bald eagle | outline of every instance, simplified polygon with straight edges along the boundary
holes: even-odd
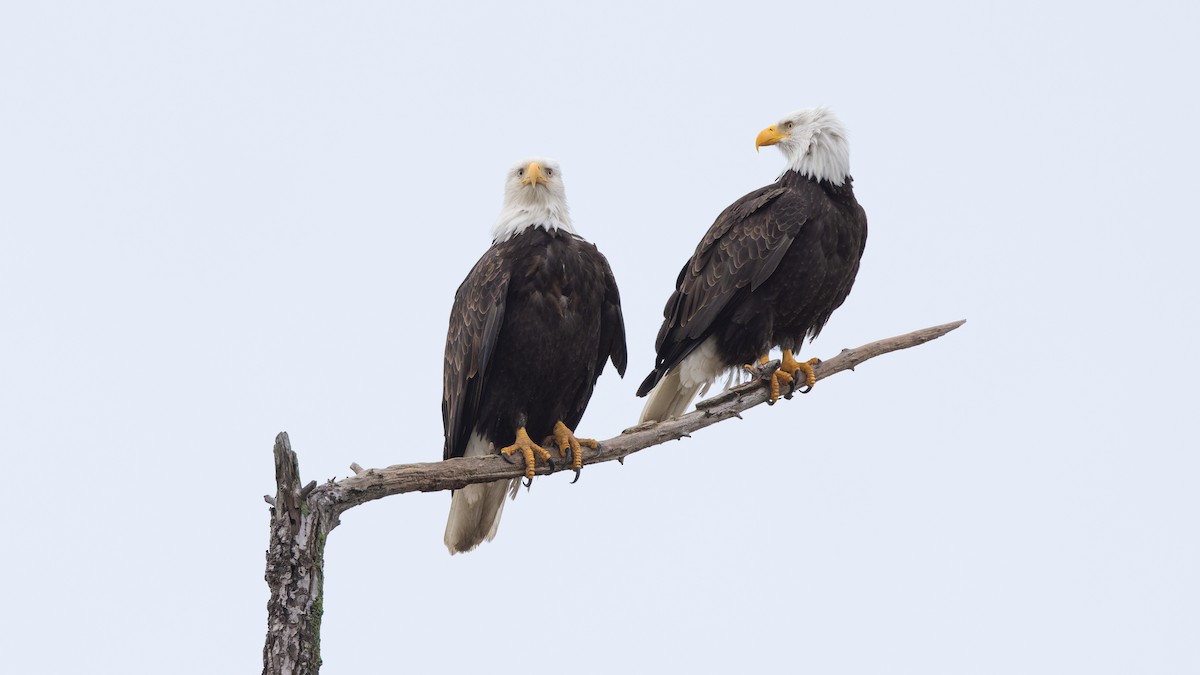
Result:
[[[623,377],[627,359],[623,319],[618,289],[610,265],[596,247],[579,236],[571,223],[560,168],[553,160],[529,159],[514,165],[506,175],[504,202],[491,248],[480,258],[457,290],[450,317],[445,353],[443,403],[444,459],[495,454],[524,456],[527,480],[533,479],[536,461],[552,462],[551,454],[537,443],[554,443],[579,476],[582,447],[597,447],[596,440],[577,438],[573,432],[583,415],[597,380],[609,359]],[[519,480],[470,485],[454,492],[444,539],[451,554],[468,551],[496,535],[506,492],[515,492]]]
[[[663,420],[683,414],[695,396],[721,373],[756,360],[766,364],[768,351],[775,346],[783,347],[782,363],[771,379],[771,404],[779,398],[780,384],[789,384],[789,395],[803,372],[807,391],[815,381],[811,362],[797,362],[794,355],[806,337],[814,338],[850,293],[867,239],[867,216],[854,197],[849,169],[849,149],[845,128],[829,109],[821,107],[796,111],[759,133],[755,147],[778,145],[788,164],[778,181],[741,197],[719,215],[680,272],[675,290],[666,303],[663,323],[657,337],[655,368],[639,387],[638,396],[649,396],[640,421]]]

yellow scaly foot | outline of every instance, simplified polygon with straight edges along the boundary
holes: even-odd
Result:
[[[791,383],[794,380],[792,374],[783,370],[782,366],[774,372],[767,381],[770,389],[770,397],[768,401],[768,405],[774,405],[780,397],[781,393],[781,384]],[[753,375],[758,376],[760,372],[756,366],[752,364],[746,364],[742,367]],[[768,354],[764,354],[759,360],[759,366],[768,363],[770,359]]]
[[[537,460],[539,459],[548,464],[551,460],[551,454],[540,446],[532,442],[525,428],[521,427],[517,430],[514,444],[501,449],[501,456],[507,461],[512,462],[508,459],[509,455],[520,452],[525,460],[526,487],[530,487],[535,471]]]
[[[805,362],[797,362],[791,349],[785,349],[779,367],[771,376],[768,382],[770,389],[769,405],[776,403],[781,396],[781,389],[783,384],[790,385],[786,398],[790,398],[792,394],[796,389],[797,373],[803,373],[805,386],[800,393],[808,393],[816,382],[814,366],[820,363],[820,359],[813,358]],[[747,364],[742,367],[756,376],[759,371],[753,364]],[[769,355],[765,355],[759,358],[759,365],[769,362]]]
[[[758,367],[754,364],[743,364],[743,369],[749,372],[753,375],[758,375]],[[758,361],[758,365],[766,364],[769,360],[768,354],[764,354]]]
[[[552,438],[557,444],[562,456],[565,460],[570,452],[571,462],[571,468],[576,473],[572,484],[578,480],[581,472],[582,462],[582,447],[585,446],[595,450],[600,446],[596,439],[578,438],[561,420],[555,423]]]
[[[795,391],[795,381],[799,372],[804,374],[805,387],[799,391],[806,394],[812,389],[816,381],[814,367],[821,362],[819,358],[812,358],[805,362],[797,362],[791,349],[784,349],[781,363],[779,368],[780,372],[786,372],[788,376],[786,381],[792,383],[792,391]]]

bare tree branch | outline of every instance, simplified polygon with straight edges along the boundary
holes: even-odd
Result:
[[[524,466],[508,463],[497,456],[452,459],[446,461],[397,465],[379,469],[364,469],[357,464],[350,465],[355,475],[340,480],[301,487],[297,460],[285,431],[277,435],[275,447],[277,495],[265,497],[272,506],[271,537],[266,576],[270,592],[267,642],[264,651],[264,675],[316,675],[320,666],[319,641],[323,579],[323,554],[327,534],[338,525],[339,516],[350,508],[379,498],[408,492],[456,489],[468,485],[524,476]],[[639,425],[601,443],[597,451],[583,458],[584,465],[622,459],[643,449],[684,437],[767,401],[768,389],[756,380],[697,403],[695,412],[664,422]],[[878,355],[923,344],[962,326],[966,321],[956,321],[848,349],[814,367],[818,381],[856,366]],[[547,467],[537,467],[537,475],[549,474]]]
[[[525,467],[508,463],[498,456],[458,458],[445,461],[396,465],[384,468],[363,470],[350,477],[318,486],[310,496],[336,515],[356,505],[395,494],[417,491],[427,492],[461,488],[465,485],[523,476]],[[698,403],[696,411],[671,420],[655,424],[650,423],[629,429],[618,436],[601,442],[599,450],[584,457],[585,465],[621,459],[646,448],[688,436],[695,432],[767,401],[769,393],[761,383],[750,382]],[[919,345],[942,336],[966,323],[957,321],[870,343],[854,349],[848,349],[815,367],[816,378],[820,380],[840,372],[852,369],[869,359],[890,352]],[[550,473],[547,467],[537,467],[538,476]]]

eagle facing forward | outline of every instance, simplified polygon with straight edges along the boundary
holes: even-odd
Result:
[[[797,362],[794,355],[806,337],[815,338],[852,289],[867,238],[867,217],[855,198],[849,173],[849,151],[845,128],[829,109],[821,107],[794,112],[758,134],[755,146],[778,145],[788,162],[778,181],[741,197],[719,215],[682,269],[664,311],[665,318],[657,337],[655,368],[640,385],[638,396],[649,396],[640,421],[663,420],[682,414],[696,395],[722,372],[757,360],[764,364],[772,346],[783,348],[781,366],[771,377],[772,404],[779,398],[780,383],[795,386],[801,375],[809,389],[815,381],[812,365],[817,361]]]
[[[532,480],[536,461],[551,461],[551,455],[537,443],[553,442],[578,474],[584,446],[596,448],[596,440],[577,438],[573,432],[583,416],[598,377],[609,359],[623,377],[627,359],[624,327],[618,289],[610,265],[596,247],[578,236],[569,217],[560,168],[553,160],[529,159],[515,165],[507,172],[504,203],[491,248],[480,258],[457,290],[450,317],[445,355],[442,411],[445,437],[444,458],[520,454],[525,461],[527,479]],[[517,488],[519,480],[470,485],[454,492],[444,540],[451,554],[468,551],[496,535],[505,494]]]

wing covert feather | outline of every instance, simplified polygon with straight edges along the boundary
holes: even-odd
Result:
[[[451,312],[446,344],[442,404],[445,443],[443,459],[462,456],[475,423],[489,363],[503,321],[510,273],[501,256],[492,248],[478,261],[457,290]]]
[[[805,200],[795,192],[776,183],[747,195],[735,202],[719,215],[678,277],[676,290],[669,299],[664,312],[665,320],[657,339],[658,369],[663,370],[673,367],[710,334],[716,321],[735,305],[735,299],[761,285],[773,274],[796,235],[807,220]]]
[[[602,306],[600,347],[595,372],[597,377],[602,373],[606,361],[610,358],[619,375],[623,378],[627,365],[627,348],[624,324],[619,291],[611,268],[605,259],[601,256],[604,263],[605,287],[605,295]]]

